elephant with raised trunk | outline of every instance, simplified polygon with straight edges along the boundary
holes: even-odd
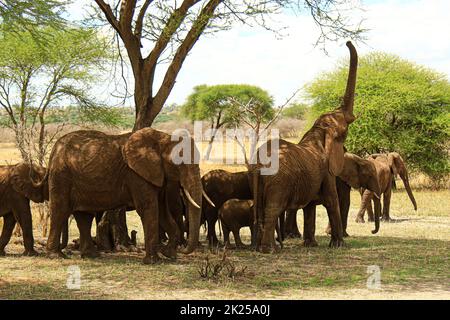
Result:
[[[5,246],[9,243],[15,224],[19,224],[23,233],[23,241],[25,249],[23,255],[29,256],[38,255],[34,249],[34,242],[32,226],[32,217],[30,207],[30,200],[37,203],[41,203],[48,199],[48,187],[44,184],[39,187],[35,187],[30,180],[30,175],[41,180],[45,175],[45,168],[35,165],[32,168],[30,164],[21,163],[16,165],[0,166],[0,217],[4,218],[2,232],[0,238],[0,255],[5,255]]]
[[[374,216],[371,203],[372,200],[374,203],[375,219],[382,214],[381,219],[385,221],[390,221],[391,219],[389,213],[393,181],[399,174],[415,210],[417,210],[417,204],[410,186],[408,174],[405,163],[400,155],[396,152],[392,152],[387,154],[374,154],[368,157],[368,160],[374,164],[377,172],[377,176],[383,197],[383,208],[381,208],[381,201],[380,197],[374,197],[374,192],[368,189],[362,191],[360,210],[357,215],[356,222],[360,223],[364,223],[364,214],[366,209],[368,212],[368,217],[369,221],[374,221]]]
[[[64,256],[61,250],[59,240],[62,229],[70,214],[74,214],[80,233],[80,250],[83,257],[94,257],[98,255],[90,233],[94,212],[110,210],[125,207],[129,210],[135,209],[141,218],[144,230],[145,250],[144,264],[153,263],[159,260],[158,251],[169,258],[175,258],[179,230],[171,215],[167,211],[163,195],[164,186],[170,181],[178,184],[182,190],[188,204],[189,234],[187,246],[182,253],[192,253],[198,244],[202,194],[199,165],[195,162],[199,157],[192,138],[184,136],[173,136],[147,127],[136,132],[119,135],[108,135],[98,131],[84,130],[72,132],[58,139],[52,151],[46,176],[38,185],[48,182],[51,220],[49,237],[47,243],[48,256]],[[170,236],[167,246],[160,246],[159,224]],[[189,150],[180,147],[180,140],[188,142]]]
[[[350,52],[350,61],[349,74],[345,94],[340,107],[334,111],[323,114],[316,120],[313,126],[303,137],[299,144],[295,144],[279,139],[278,148],[272,147],[273,139],[266,143],[257,150],[258,162],[252,169],[252,182],[255,205],[255,212],[257,224],[255,244],[263,253],[267,253],[274,249],[277,250],[274,236],[277,220],[282,213],[289,209],[304,208],[306,218],[304,238],[306,246],[314,240],[314,235],[307,231],[315,229],[315,203],[318,201],[326,207],[331,226],[331,236],[330,247],[339,247],[344,245],[343,232],[336,183],[336,177],[341,174],[344,164],[344,144],[347,134],[349,125],[356,119],[353,113],[354,95],[356,82],[357,64],[357,52],[351,42],[346,42]],[[278,162],[278,170],[272,175],[261,175],[266,165],[260,161],[263,155],[272,160],[272,151]]]

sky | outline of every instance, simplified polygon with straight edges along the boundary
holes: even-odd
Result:
[[[268,91],[274,98],[277,105],[281,105],[299,88],[310,82],[322,72],[332,70],[339,59],[348,58],[348,50],[345,45],[347,38],[336,43],[330,42],[326,44],[326,53],[314,44],[317,39],[318,30],[309,14],[297,15],[286,13],[274,18],[287,27],[282,39],[278,39],[274,34],[261,28],[238,27],[210,36],[200,38],[187,58],[178,76],[177,81],[167,103],[182,104],[197,84],[213,84],[244,83],[258,86]],[[370,30],[365,34],[366,41],[355,44],[360,55],[373,51],[382,51],[396,54],[406,59],[431,68],[445,74],[450,80],[450,0],[366,0],[358,3],[362,10],[353,10],[352,19],[364,19],[363,27]],[[76,0],[69,10],[71,17],[77,18],[82,17],[88,0]],[[108,89],[102,89],[101,95],[109,94]],[[163,73],[157,73],[157,79],[162,79]],[[300,90],[299,99],[303,96]]]

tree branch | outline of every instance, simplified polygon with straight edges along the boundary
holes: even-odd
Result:
[[[155,44],[153,50],[149,54],[145,60],[147,64],[153,68],[156,66],[158,59],[167,46],[170,41],[172,37],[177,31],[187,14],[188,10],[201,0],[184,0],[180,7],[174,10],[158,38]]]
[[[122,0],[122,4],[120,10],[120,14],[119,23],[120,27],[124,34],[131,34],[131,31],[132,27],[131,27],[135,9],[137,0]]]
[[[152,112],[152,116],[156,116],[159,112],[170,93],[175,83],[175,80],[187,55],[192,48],[208,24],[213,15],[214,12],[217,7],[223,0],[210,0],[201,11],[197,18],[194,22],[192,27],[189,31],[184,40],[176,52],[172,62],[168,68],[164,77],[163,82],[154,100],[155,104]]]
[[[94,0],[103,12],[106,18],[111,25],[118,33],[121,37],[122,39],[122,32],[119,23],[110,6],[102,0]]]
[[[134,34],[139,41],[140,41],[142,36],[143,22],[145,15],[146,12],[149,6],[153,1],[154,0],[146,0],[142,7],[141,8],[137,18],[135,27]]]

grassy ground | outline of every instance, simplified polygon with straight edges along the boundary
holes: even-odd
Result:
[[[450,248],[450,219],[448,209],[450,205],[450,191],[428,192],[416,192],[419,211],[415,214],[405,192],[396,192],[393,197],[392,216],[397,219],[397,223],[383,223],[379,234],[371,235],[372,224],[357,224],[353,222],[359,200],[356,191],[352,195],[351,217],[348,230],[351,235],[347,240],[347,248],[330,250],[327,246],[329,240],[323,231],[327,223],[326,212],[320,207],[318,214],[317,229],[319,248],[302,248],[299,240],[287,240],[281,253],[266,255],[250,251],[228,250],[227,258],[237,270],[246,269],[231,279],[225,271],[216,278],[204,279],[199,274],[200,267],[207,257],[213,264],[223,258],[223,250],[212,253],[204,247],[187,256],[179,255],[177,262],[165,260],[161,265],[149,266],[140,263],[144,253],[127,253],[103,254],[101,258],[94,260],[82,260],[76,250],[68,260],[50,260],[42,256],[29,258],[19,256],[23,246],[15,238],[7,248],[7,257],[0,257],[0,298],[12,299],[25,298],[54,299],[59,298],[80,299],[191,299],[227,299],[236,298],[251,299],[342,298],[346,299],[385,298],[450,298],[449,268]],[[372,264],[381,268],[381,289],[368,289],[366,285],[369,275],[366,270]],[[72,265],[79,266],[81,273],[81,290],[67,289],[68,269]],[[142,248],[142,228],[135,212],[128,215],[129,228],[138,230],[138,242]],[[71,223],[71,237],[77,237],[75,223]],[[249,243],[249,232],[243,229],[243,241]],[[43,248],[38,244],[38,250],[43,253]],[[298,220],[302,225],[302,219],[300,214]]]
[[[414,191],[419,209],[415,213],[405,192],[401,189],[393,194],[391,206],[391,216],[396,219],[394,223],[382,223],[380,233],[371,236],[372,224],[356,224],[354,220],[359,204],[359,194],[353,191],[348,231],[351,237],[346,240],[347,246],[341,249],[331,249],[327,247],[329,239],[324,233],[327,222],[326,212],[321,206],[318,210],[317,237],[319,248],[304,248],[298,239],[287,240],[281,253],[266,255],[246,250],[230,250],[226,252],[226,260],[237,272],[222,272],[216,277],[202,278],[199,273],[207,258],[212,265],[219,264],[224,254],[223,250],[209,251],[205,245],[205,236],[202,231],[202,247],[189,256],[179,255],[177,261],[168,261],[152,266],[142,264],[143,252],[104,254],[97,260],[82,260],[77,251],[73,251],[68,260],[50,260],[45,257],[39,230],[35,227],[36,248],[42,255],[38,257],[20,257],[23,248],[20,239],[14,238],[6,248],[7,257],[0,257],[0,299],[193,299],[335,299],[381,299],[426,298],[449,299],[450,295],[450,190],[436,191]],[[375,265],[381,269],[381,289],[371,289],[367,288],[368,267]],[[143,248],[143,232],[137,213],[128,213],[128,228],[138,230],[138,247]],[[80,268],[81,289],[68,289],[67,284],[72,266]],[[18,154],[13,145],[1,145],[0,158],[12,162],[17,161]],[[202,165],[202,172],[224,167],[218,164],[211,163]],[[73,221],[71,227],[71,238],[77,238],[79,233]],[[225,168],[231,172],[245,169],[241,164]],[[242,229],[243,241],[249,243],[249,233],[247,229]],[[299,226],[303,225],[302,215],[298,214]]]

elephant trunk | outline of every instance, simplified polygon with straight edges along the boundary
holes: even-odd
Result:
[[[188,234],[187,247],[180,251],[184,254],[189,254],[193,252],[196,248],[198,244],[199,240],[200,224],[201,213],[202,195],[202,186],[200,178],[200,174],[197,165],[197,170],[193,169],[189,170],[187,176],[182,178],[181,184],[184,191],[185,195],[188,200],[187,203],[188,209],[187,213],[189,224],[189,232]]]
[[[374,217],[375,229],[371,231],[373,233],[371,234],[375,234],[379,231],[380,225],[380,212],[379,208],[375,207]]]
[[[409,182],[408,174],[406,173],[400,175],[403,182],[408,195],[410,200],[412,203],[414,207],[414,210],[417,210],[417,204],[411,189]]]
[[[350,54],[350,59],[349,72],[348,76],[346,89],[342,103],[341,107],[345,114],[346,121],[349,123],[353,122],[355,118],[353,114],[354,97],[356,84],[356,80],[358,59],[357,53],[355,48],[349,40],[345,45],[349,48]]]

